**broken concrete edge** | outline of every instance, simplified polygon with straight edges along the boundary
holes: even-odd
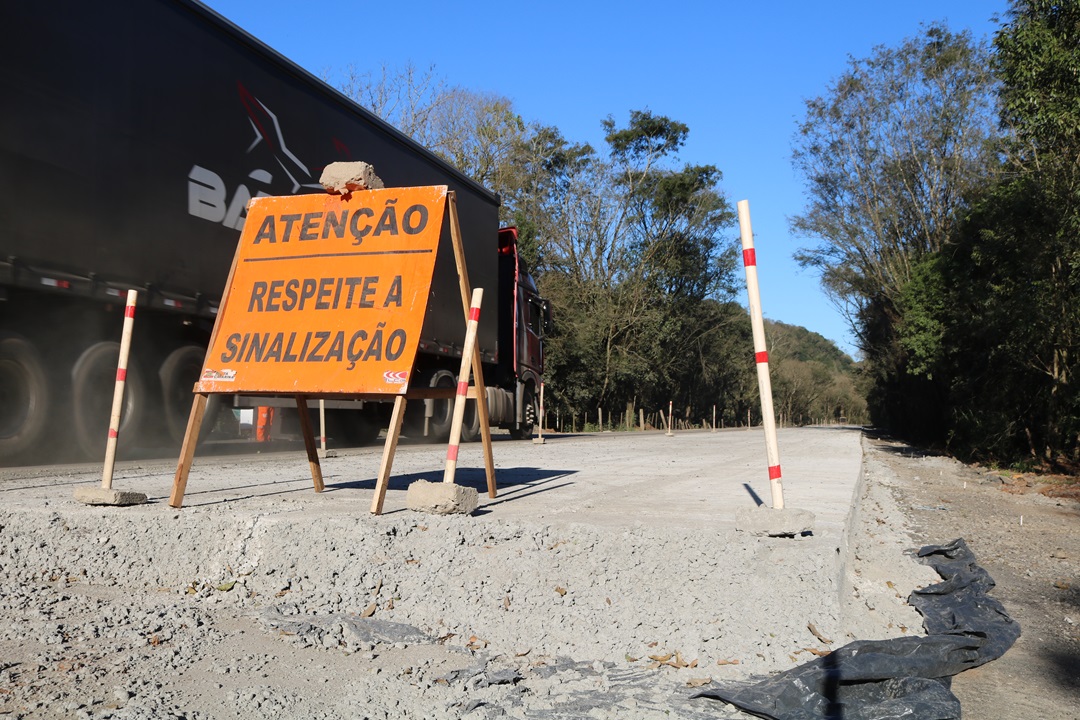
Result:
[[[329,193],[347,195],[354,191],[372,189],[381,189],[385,187],[383,181],[375,174],[373,166],[365,162],[334,162],[325,167],[320,177],[320,182]]]
[[[439,515],[460,514],[469,515],[478,508],[478,491],[473,488],[464,487],[453,483],[431,482],[424,480],[418,480],[409,485],[406,495],[406,507],[411,510]]]
[[[140,493],[95,487],[90,488],[75,488],[74,493],[74,499],[88,505],[128,506],[132,505],[143,504],[147,502],[147,495]]]
[[[741,508],[736,511],[735,530],[756,536],[765,537],[798,537],[812,534],[815,517],[810,511],[784,508],[779,510],[763,506],[752,508]]]

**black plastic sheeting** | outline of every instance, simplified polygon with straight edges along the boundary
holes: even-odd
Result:
[[[987,595],[995,584],[989,574],[976,563],[975,557],[962,538],[944,545],[923,547],[918,553],[921,562],[934,568],[944,581],[938,584],[914,591],[908,600],[924,617],[926,637],[903,637],[878,641],[855,641],[824,656],[752,685],[727,688],[713,685],[693,696],[725,700],[754,716],[775,720],[960,720],[961,705],[950,689],[952,675],[1001,657],[1020,635],[1020,625],[1011,618],[1000,603]]]

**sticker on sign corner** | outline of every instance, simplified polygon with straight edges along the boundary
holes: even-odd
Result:
[[[233,382],[236,378],[236,371],[231,369],[215,370],[207,368],[202,372],[201,380],[205,381],[228,382]]]
[[[408,371],[386,371],[383,375],[384,381],[388,384],[406,384],[408,379]]]

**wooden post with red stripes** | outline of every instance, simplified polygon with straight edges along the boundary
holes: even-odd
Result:
[[[780,464],[773,402],[759,286],[758,282],[756,256],[750,220],[749,205],[747,199],[737,202],[742,247],[748,294],[763,420],[765,430],[768,468],[773,508],[780,509],[784,507],[781,469]]]
[[[456,470],[460,441],[461,431],[469,387],[470,372],[476,344],[476,338],[483,292],[483,288],[475,288],[472,292],[468,319],[455,399],[443,483],[453,483]]]
[[[133,290],[128,290],[125,311],[117,373],[115,383],[102,480],[102,489],[111,489],[124,394],[136,303],[138,292]]]

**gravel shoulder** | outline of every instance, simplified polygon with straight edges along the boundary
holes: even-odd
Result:
[[[1072,720],[1080,717],[1080,589],[1080,503],[1068,497],[1052,497],[1053,492],[1063,489],[1035,476],[1019,477],[969,466],[897,443],[880,439],[868,441],[868,457],[875,465],[879,483],[888,487],[909,520],[913,544],[936,544],[963,536],[997,584],[993,594],[1021,626],[1022,636],[1002,658],[956,677],[952,685],[968,718],[1030,718]]]
[[[756,538],[735,530],[735,512],[768,497],[760,434],[747,432],[552,437],[547,444],[496,443],[501,492],[471,517],[432,517],[403,510],[404,491],[411,479],[440,479],[443,451],[433,447],[400,448],[384,517],[367,514],[378,450],[351,451],[324,463],[327,492],[315,495],[301,454],[196,459],[183,511],[165,506],[174,467],[168,462],[127,463],[119,471],[115,487],[147,492],[153,502],[136,508],[91,508],[72,502],[72,488],[98,482],[99,467],[0,469],[0,714],[13,717],[182,718],[700,718],[747,717],[720,703],[688,698],[705,681],[740,681],[792,667],[851,639],[921,633],[920,619],[902,598],[934,577],[903,553],[915,545],[952,539],[924,520],[907,484],[927,461],[866,444],[856,430],[813,428],[780,433],[788,506],[811,509],[818,517],[812,537]],[[463,458],[461,483],[483,487],[483,474]],[[941,465],[942,478],[964,468]],[[982,558],[980,538],[966,537]]]

